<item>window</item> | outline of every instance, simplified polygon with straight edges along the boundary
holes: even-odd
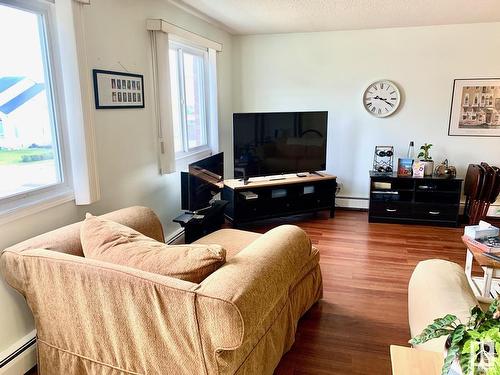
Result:
[[[50,43],[54,39],[49,37],[52,33],[48,26],[51,15],[51,5],[45,2],[16,0],[0,0],[0,43],[2,50],[0,61],[0,213],[23,204],[20,200],[52,194],[63,190],[68,191],[68,178],[65,167],[60,124],[59,97],[56,93],[55,73],[56,69],[55,61]]]
[[[177,158],[208,148],[208,115],[207,88],[208,84],[207,69],[208,51],[171,42],[169,52],[171,86],[172,110],[174,129],[174,144]]]

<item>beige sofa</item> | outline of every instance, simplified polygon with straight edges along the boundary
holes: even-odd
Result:
[[[34,315],[37,331],[39,374],[272,374],[282,355],[293,345],[298,319],[323,295],[318,251],[312,247],[309,238],[301,229],[293,226],[280,226],[263,235],[226,228],[201,239],[198,243],[218,243],[227,249],[227,263],[198,284],[192,283],[109,263],[83,258],[79,235],[80,222],[31,239],[6,249],[0,258],[0,267],[8,283],[24,295]],[[143,207],[132,207],[104,215],[108,219],[119,222],[159,241],[164,240],[161,224],[153,211]]]
[[[435,319],[443,317],[447,314],[453,314],[463,321],[467,321],[470,315],[471,308],[477,305],[482,306],[475,296],[468,282],[463,268],[457,264],[443,260],[433,259],[420,262],[415,269],[410,279],[408,291],[408,301],[409,323],[412,338],[421,333],[423,329]],[[442,337],[417,346],[420,349],[440,352],[444,352],[444,344],[447,337]]]

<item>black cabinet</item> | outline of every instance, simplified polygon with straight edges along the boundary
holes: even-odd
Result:
[[[298,214],[326,210],[330,211],[330,216],[333,217],[335,208],[336,177],[324,174],[320,176],[298,177],[290,177],[283,180],[271,181],[262,180],[245,184],[238,180],[226,180],[222,195],[222,199],[229,202],[226,207],[225,216],[235,226],[246,223],[264,219]]]
[[[370,172],[370,197],[369,222],[385,222],[402,223],[425,224],[447,226],[458,226],[462,180],[455,178],[425,177],[421,178],[390,176],[381,176]]]

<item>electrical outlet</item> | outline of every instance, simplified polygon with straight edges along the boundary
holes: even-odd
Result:
[[[341,182],[337,182],[336,195],[338,195],[342,189],[343,188],[343,184]]]

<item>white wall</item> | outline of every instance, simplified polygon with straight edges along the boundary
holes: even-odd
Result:
[[[453,81],[456,78],[487,77],[500,77],[500,23],[331,32],[283,34],[234,37],[233,43],[233,89],[234,111],[266,111],[329,110],[329,145],[326,170],[338,176],[343,186],[339,196],[367,198],[369,193],[368,171],[372,165],[374,145],[394,145],[398,156],[405,155],[410,140],[414,140],[417,147],[426,142],[435,144],[431,154],[437,163],[446,158],[458,168],[459,175],[464,175],[468,163],[484,161],[500,165],[500,138],[447,137]],[[398,83],[403,95],[403,104],[399,111],[389,118],[377,119],[368,114],[362,106],[362,95],[368,84],[379,79],[389,79]]]
[[[145,109],[99,110],[94,112],[97,144],[97,160],[101,189],[101,201],[90,206],[78,207],[71,203],[62,205],[0,227],[0,249],[35,235],[82,219],[86,210],[98,214],[132,205],[145,205],[153,208],[161,218],[167,236],[179,227],[170,221],[180,213],[180,179],[178,174],[159,176],[155,146],[155,126],[153,121],[151,66],[149,39],[145,24],[147,18],[161,18],[223,44],[223,50],[218,56],[219,100],[219,122],[231,121],[231,36],[209,25],[203,21],[174,7],[165,0],[93,0],[91,5],[85,7],[84,17],[87,34],[86,42],[90,67],[144,74],[145,84]],[[0,353],[33,329],[32,317],[23,299],[0,279]]]

